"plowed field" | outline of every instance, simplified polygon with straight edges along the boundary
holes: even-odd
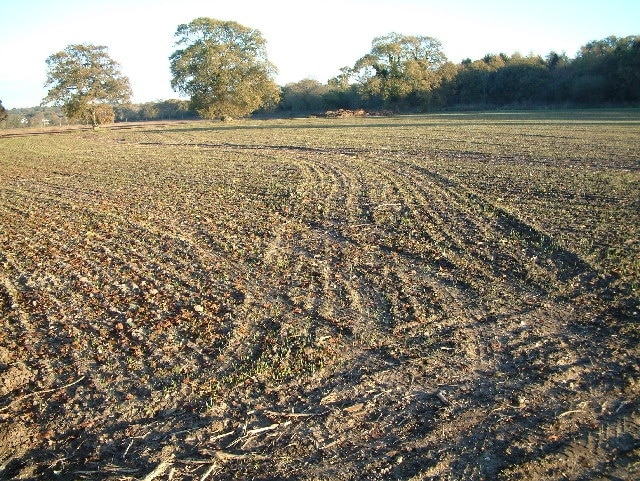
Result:
[[[638,479],[640,475],[640,112],[633,111],[443,115],[350,119],[247,120],[233,123],[121,124],[95,131],[0,132],[0,478],[73,480],[388,479],[523,480]]]

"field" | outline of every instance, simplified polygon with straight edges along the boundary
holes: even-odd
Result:
[[[639,479],[640,471],[640,110],[464,114],[335,119],[249,120],[226,123],[119,124],[99,130],[0,131],[0,479],[113,480],[357,480],[490,480]]]

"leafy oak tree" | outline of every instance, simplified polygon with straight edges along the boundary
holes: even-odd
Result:
[[[113,105],[127,103],[131,96],[131,90],[128,78],[121,74],[119,64],[112,59],[107,53],[107,47],[88,44],[76,44],[69,46],[63,50],[48,57],[46,61],[48,69],[45,87],[51,87],[42,103],[62,106],[65,115],[71,119],[78,119],[89,123],[95,128],[102,123],[113,121]]]
[[[220,118],[224,119],[245,116],[260,108],[275,106],[280,98],[280,90],[272,78],[277,70],[268,60],[266,52],[266,41],[258,30],[248,28],[232,21],[222,21],[210,18],[200,17],[187,24],[179,25],[175,34],[178,39],[175,45],[182,47],[170,56],[170,65],[172,76],[171,86],[176,91],[190,97],[192,109],[198,112],[201,117],[211,119]]]
[[[371,52],[357,61],[353,69],[353,75],[359,80],[361,93],[366,96],[380,97],[386,102],[395,104],[411,95],[415,97],[429,92],[439,85],[438,69],[446,63],[446,58],[442,50],[441,42],[435,38],[424,36],[409,36],[396,33],[391,33],[385,36],[378,37],[373,40]]]

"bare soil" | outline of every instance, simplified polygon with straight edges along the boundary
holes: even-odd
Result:
[[[461,118],[324,119],[154,126],[59,132],[0,138],[0,478],[75,480],[377,479],[630,480],[640,478],[640,366],[639,362],[640,146],[637,123],[483,122]]]

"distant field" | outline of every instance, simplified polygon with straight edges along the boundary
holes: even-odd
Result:
[[[0,131],[0,478],[77,480],[256,479],[354,480],[483,479],[640,479],[640,110],[593,111],[483,113],[337,119],[249,120],[226,123],[119,124],[99,130]]]

